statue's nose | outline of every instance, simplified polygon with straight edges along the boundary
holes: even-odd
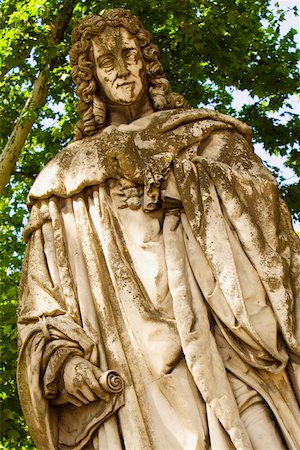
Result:
[[[117,71],[118,77],[124,78],[122,77],[127,77],[130,73],[128,69],[125,61],[121,58],[118,60]]]

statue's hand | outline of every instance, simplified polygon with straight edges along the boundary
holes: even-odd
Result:
[[[77,406],[82,406],[82,404],[87,404],[100,398],[107,402],[111,399],[111,395],[102,388],[100,384],[99,379],[102,373],[100,369],[88,361],[83,358],[78,356],[75,356],[68,360],[64,368],[63,376],[64,390],[69,402]]]

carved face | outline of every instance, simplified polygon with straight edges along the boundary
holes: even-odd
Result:
[[[114,28],[109,26],[101,33],[101,37],[93,37],[92,44],[96,68],[95,69],[97,78],[101,88],[103,99],[115,104],[128,105],[133,104],[142,97],[146,88],[146,81],[144,63],[139,47],[134,37],[123,27]]]

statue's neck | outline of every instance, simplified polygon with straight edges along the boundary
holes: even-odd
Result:
[[[151,114],[154,112],[151,102],[147,94],[141,99],[132,105],[119,105],[107,104],[107,109],[108,125],[115,125],[128,124],[133,121]]]

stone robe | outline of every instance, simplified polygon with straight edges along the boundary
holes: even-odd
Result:
[[[299,240],[292,230],[287,208],[279,198],[275,180],[253,152],[249,127],[232,118],[204,109],[198,110],[158,112],[127,125],[108,127],[96,136],[72,143],[51,161],[39,175],[29,194],[31,217],[24,234],[28,244],[21,285],[18,325],[20,350],[18,374],[19,393],[25,417],[38,449],[108,449],[145,450],[256,449],[242,414],[258,402],[264,402],[282,437],[283,448],[300,449],[299,376],[300,309],[299,304]],[[112,395],[109,402],[99,400],[78,408],[68,403],[61,381],[61,373],[66,360],[73,355],[83,356],[104,371],[116,369],[125,381],[123,394]]]

